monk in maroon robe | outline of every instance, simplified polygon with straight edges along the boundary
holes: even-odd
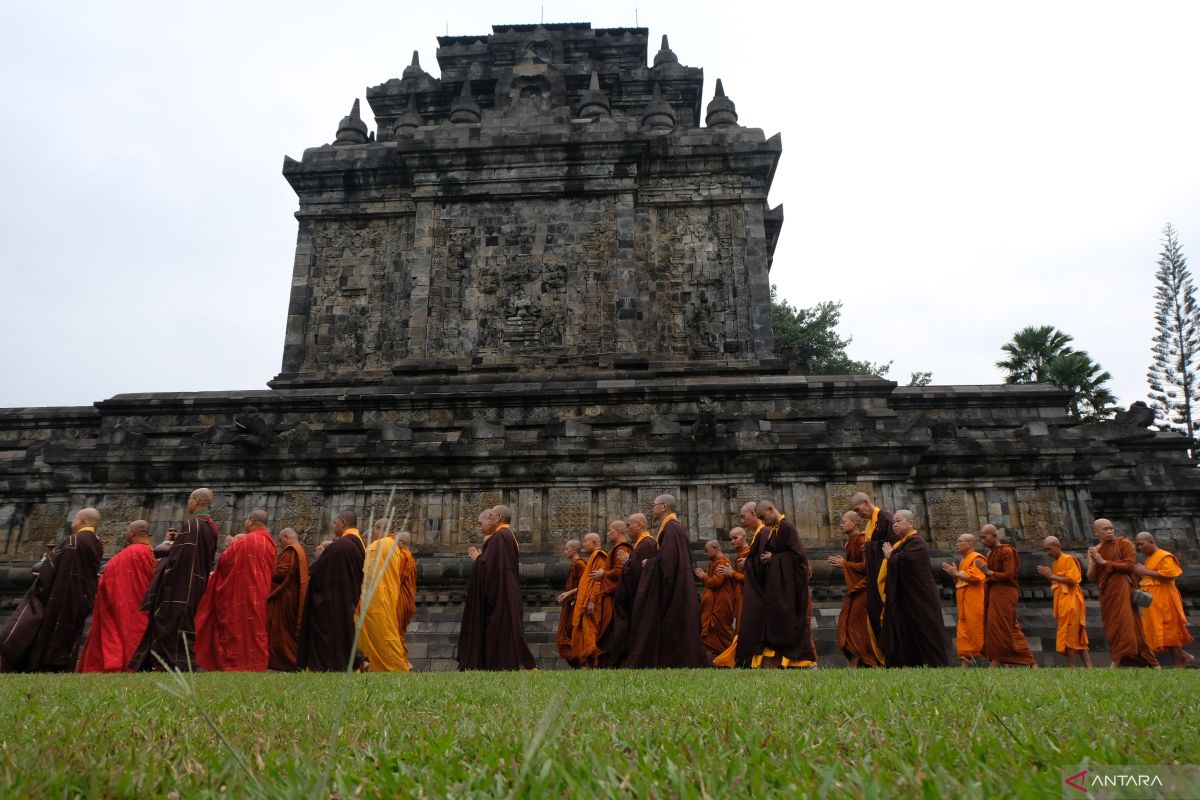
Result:
[[[362,588],[366,548],[357,527],[357,514],[352,510],[344,510],[335,517],[333,528],[336,537],[313,563],[310,571],[302,619],[297,666],[299,670],[318,671],[344,671],[358,660],[355,644],[356,635],[355,616]]]
[[[275,542],[266,528],[267,511],[255,508],[244,522],[244,532],[220,555],[196,614],[196,658],[198,666],[211,671],[266,671],[268,664],[267,603],[276,556]]]
[[[141,609],[141,603],[155,570],[155,559],[150,543],[149,524],[143,520],[135,520],[128,525],[125,535],[127,545],[107,562],[100,577],[90,630],[77,668],[79,672],[127,672],[129,663],[148,625],[148,614]]]
[[[795,525],[768,500],[758,504],[758,514],[766,526],[756,535],[746,562],[743,601],[743,619],[739,626],[735,660],[738,667],[765,668],[810,668],[816,666],[817,660],[811,629],[810,563]]]
[[[284,528],[279,534],[279,549],[272,575],[272,587],[267,600],[267,631],[269,656],[268,669],[280,671],[290,671],[295,669],[298,655],[299,637],[309,575],[307,555],[300,543],[296,532],[291,528]]]
[[[884,557],[877,583],[882,584],[880,595],[884,605],[880,644],[887,667],[945,667],[949,664],[938,590],[930,565],[930,552],[927,544],[915,528],[915,520],[911,511],[899,510],[894,513],[892,522],[896,543],[884,542],[880,548]]]
[[[636,668],[685,668],[709,666],[710,662],[701,638],[699,602],[694,582],[693,565],[690,554],[688,533],[674,513],[676,501],[672,495],[659,495],[652,507],[655,520],[659,523],[657,550],[644,566],[634,605],[628,666]]]
[[[1132,594],[1135,587],[1133,577],[1137,563],[1135,546],[1125,537],[1118,537],[1111,520],[1097,518],[1092,525],[1099,542],[1088,549],[1087,577],[1098,585],[1101,615],[1113,667],[1160,667],[1159,662],[1146,641],[1138,609],[1132,603]]]
[[[142,603],[142,609],[149,612],[149,623],[141,642],[130,662],[130,670],[160,670],[163,661],[167,667],[190,671],[195,665],[193,648],[195,635],[194,617],[212,568],[218,544],[218,528],[209,511],[214,496],[208,488],[194,490],[186,504],[191,515],[178,534],[167,555],[160,560]]]
[[[74,671],[78,660],[80,640],[86,620],[93,607],[103,549],[94,531],[101,517],[94,508],[84,508],[76,514],[71,526],[72,534],[54,547],[41,566],[35,580],[0,633],[0,672],[59,672]]]
[[[852,497],[850,503],[851,507],[866,523],[864,531],[864,556],[866,572],[866,607],[873,650],[882,654],[880,643],[883,602],[879,589],[878,577],[884,560],[882,549],[883,543],[894,543],[897,538],[893,531],[893,518],[892,514],[874,505],[867,493],[858,492]]]
[[[457,655],[459,670],[536,670],[536,664],[526,642],[523,626],[523,601],[521,596],[518,565],[518,544],[511,528],[512,512],[507,506],[500,505],[481,514],[479,520],[484,539],[482,550],[470,546],[468,553],[473,562],[471,577],[465,602]]]
[[[655,539],[647,530],[647,519],[643,513],[634,513],[627,518],[628,537],[633,543],[629,555],[617,578],[613,594],[613,619],[598,643],[605,654],[603,665],[611,667],[621,667],[626,665],[630,648],[630,632],[633,625],[633,614],[638,589],[644,569],[643,565],[653,558],[657,550]]]

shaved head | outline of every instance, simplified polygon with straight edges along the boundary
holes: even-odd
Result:
[[[256,508],[251,511],[247,518],[248,520],[261,527],[266,527],[268,520],[268,515],[266,510],[261,508]]]
[[[714,558],[721,553],[721,546],[719,541],[715,539],[707,540],[705,547],[705,551],[709,554],[710,558]]]
[[[150,539],[150,530],[148,522],[144,520],[138,519],[129,523],[125,532],[125,538],[127,543],[143,542],[149,545]]]
[[[644,513],[638,512],[630,515],[627,522],[629,527],[634,529],[637,534],[647,530],[647,519]]]
[[[356,528],[358,523],[358,516],[355,510],[347,509],[338,513],[337,519],[342,521],[348,528]]]
[[[145,520],[138,519],[130,522],[127,528],[129,530],[137,532],[139,534],[149,535],[149,523]]]
[[[731,544],[735,550],[740,550],[745,544],[747,533],[745,529],[741,527],[735,527],[730,530],[730,538]]]
[[[581,550],[582,546],[578,539],[568,539],[564,544],[564,549],[571,550],[577,553]]]
[[[375,521],[373,528],[373,532],[378,535],[382,535],[386,534],[387,519],[380,519]]]
[[[198,488],[191,493],[189,499],[202,503],[202,507],[210,506],[214,498],[213,492],[207,488]]]
[[[668,494],[664,494],[656,497],[654,502],[657,504],[661,504],[665,506],[668,511],[675,511],[677,502],[675,496]]]
[[[769,510],[773,510],[777,508],[772,501],[766,500],[761,500],[756,507],[756,513],[761,516]]]
[[[1142,531],[1135,535],[1135,542],[1141,543],[1142,542],[1147,541],[1151,543],[1156,543],[1155,537],[1149,531]]]
[[[960,554],[965,555],[974,549],[975,537],[971,534],[965,533],[956,538],[956,548]]]
[[[504,524],[511,524],[513,516],[511,508],[506,505],[497,505],[491,509],[492,513],[497,516],[500,522]]]
[[[1046,536],[1043,541],[1043,547],[1056,546],[1061,548],[1061,542],[1057,537],[1053,536]]]
[[[400,544],[407,547],[411,545],[412,535],[410,531],[401,531],[395,534],[395,541]]]
[[[278,537],[280,542],[285,546],[299,541],[297,532],[293,528],[287,527],[279,532]]]
[[[992,524],[984,524],[979,531],[981,542],[989,548],[995,548],[999,543],[999,536],[997,527]]]
[[[583,539],[583,550],[590,554],[600,549],[601,545],[601,535],[597,532],[587,532]]]
[[[1149,531],[1141,531],[1135,537],[1135,543],[1137,547],[1144,555],[1149,556],[1153,555],[1158,548],[1155,537]]]
[[[77,512],[75,519],[83,524],[81,526],[87,526],[94,527],[98,525],[101,519],[101,515],[97,509],[90,507],[86,507]]]
[[[901,509],[894,512],[893,517],[893,529],[896,534],[901,535],[906,534],[915,529],[915,517],[911,511],[907,509]]]
[[[745,513],[747,512],[752,514],[756,513],[758,504],[754,501],[746,501],[741,507],[741,512]]]

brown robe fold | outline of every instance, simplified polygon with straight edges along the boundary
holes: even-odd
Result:
[[[290,671],[296,668],[301,617],[307,591],[308,577],[308,560],[305,551],[297,544],[290,544],[278,554],[272,576],[272,587],[267,602],[267,625],[269,654],[268,669],[280,671]]]
[[[606,632],[602,635],[599,645],[606,655],[605,664],[611,667],[625,666],[628,659],[633,625],[633,613],[637,592],[644,569],[643,562],[653,558],[656,552],[655,538],[647,533],[640,536],[639,541],[632,546],[630,558],[618,575],[613,597],[613,619]]]
[[[742,547],[737,554],[733,564],[734,571],[730,577],[734,587],[735,599],[734,613],[735,617],[735,633],[740,624],[742,612],[745,577],[745,566],[737,567],[737,562],[747,558],[751,549],[750,544]]]
[[[849,536],[844,551],[842,568],[847,591],[838,619],[837,644],[848,660],[857,659],[860,667],[881,667],[872,644],[867,611],[866,548],[866,540],[860,532]]]
[[[866,567],[866,604],[871,633],[877,646],[880,640],[883,603],[879,590],[877,579],[884,560],[882,546],[885,542],[895,543],[897,539],[893,531],[893,517],[891,513],[879,508],[875,527],[870,538],[864,540],[864,559]]]
[[[536,663],[526,642],[523,626],[523,602],[520,589],[517,542],[510,528],[504,525],[488,538],[474,563],[465,603],[457,656],[460,670],[503,670],[536,669]]]
[[[897,542],[887,563],[884,597],[885,602],[879,642],[887,667],[948,666],[949,662],[937,585],[930,567],[929,546],[918,533]]]
[[[154,670],[160,667],[160,658],[170,667],[182,670],[194,668],[195,660],[192,648],[195,636],[194,618],[213,566],[218,544],[218,528],[207,513],[190,516],[178,534],[167,555],[160,560],[141,607],[149,612],[150,620],[142,640],[129,665],[132,670]]]
[[[573,595],[563,601],[560,605],[560,613],[556,633],[556,644],[560,656],[572,666],[577,666],[578,661],[572,647],[572,641],[574,609],[579,596]],[[576,556],[569,568],[564,591],[568,592],[578,588],[580,579],[584,572],[585,562],[581,557]]]
[[[733,578],[722,575],[716,571],[720,565],[732,566],[728,558],[722,554],[715,560],[710,560],[706,576],[701,579],[704,586],[700,603],[701,637],[706,648],[714,655],[723,652],[733,641],[733,626],[736,609],[736,597]]]
[[[1096,568],[1101,614],[1112,662],[1120,666],[1141,667],[1155,667],[1159,665],[1157,659],[1146,643],[1138,609],[1132,605],[1133,580],[1132,575],[1136,559],[1135,547],[1126,537],[1118,537],[1113,540],[1099,545],[1099,553],[1106,563]]]
[[[355,613],[361,594],[366,550],[363,541],[354,533],[345,532],[324,549],[320,557],[313,562],[310,572],[301,624],[297,662],[297,669],[313,671],[345,671],[354,657]]]
[[[700,637],[699,603],[694,581],[693,565],[689,551],[687,531],[677,519],[670,519],[661,529],[656,552],[641,574],[633,611],[634,626],[631,631],[629,666],[637,668],[681,668],[709,666],[710,662]]]
[[[739,627],[736,655],[737,667],[749,667],[756,657],[769,648],[778,657],[791,662],[817,662],[811,629],[811,595],[809,589],[810,564],[796,528],[790,519],[783,518],[773,534],[770,526],[763,528],[756,537],[746,562],[742,622]],[[764,564],[759,557],[769,551],[773,556]]]
[[[84,625],[95,601],[103,547],[91,529],[73,533],[57,544],[47,556],[33,584],[27,591],[0,634],[0,672],[28,671],[59,672],[74,671],[78,659]]]
[[[1019,556],[1011,545],[1000,543],[990,551],[986,559],[988,567],[994,574],[986,578],[984,658],[1004,664],[1032,665],[1036,663],[1017,618],[1019,587],[1017,576],[1019,565]]]

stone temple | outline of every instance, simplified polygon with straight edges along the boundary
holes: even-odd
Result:
[[[112,553],[128,520],[146,517],[157,535],[182,518],[187,492],[204,484],[217,492],[214,514],[226,531],[256,506],[268,508],[274,529],[292,525],[312,548],[341,507],[380,515],[390,494],[413,535],[422,581],[412,655],[419,669],[450,667],[474,518],[484,506],[509,503],[520,542],[531,640],[542,664],[553,665],[554,594],[565,576],[560,543],[649,506],[655,494],[673,492],[696,543],[728,530],[744,500],[774,497],[797,523],[816,564],[818,649],[831,664],[841,576],[831,576],[823,556],[841,548],[836,522],[852,493],[865,489],[885,508],[912,508],[936,552],[949,555],[956,535],[993,522],[1024,554],[1025,630],[1054,649],[1047,588],[1030,553],[1047,533],[1082,553],[1095,516],[1111,516],[1124,534],[1148,528],[1188,562],[1200,554],[1200,480],[1180,435],[1154,431],[1143,407],[1112,422],[1080,427],[1065,414],[1065,394],[1046,386],[903,386],[878,377],[797,375],[775,359],[770,318],[770,269],[784,214],[767,203],[782,139],[744,125],[720,81],[706,90],[702,69],[682,65],[665,38],[652,55],[645,28],[598,29],[576,23],[497,26],[487,35],[438,37],[438,78],[413,59],[400,76],[366,89],[373,127],[355,100],[331,142],[284,161],[283,174],[299,197],[298,234],[281,370],[265,389],[242,392],[119,395],[87,407],[0,409],[0,591],[20,592],[46,542],[66,532],[71,510],[95,504],[105,516],[100,532]],[[1093,608],[1092,641],[1104,638]]]

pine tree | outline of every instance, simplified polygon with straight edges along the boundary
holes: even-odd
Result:
[[[1160,428],[1182,431],[1190,438],[1196,433],[1198,412],[1200,408],[1200,308],[1197,304],[1192,278],[1175,229],[1168,222],[1163,233],[1163,248],[1158,261],[1155,316],[1156,328],[1153,347],[1153,359],[1148,374],[1151,403],[1156,412]]]

